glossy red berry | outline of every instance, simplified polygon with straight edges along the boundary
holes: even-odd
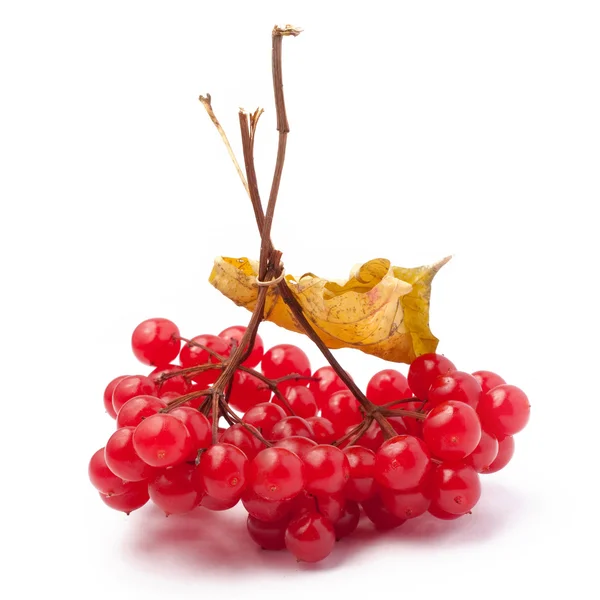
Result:
[[[276,441],[275,446],[287,449],[294,453],[302,459],[303,459],[306,453],[318,444],[316,442],[308,438],[300,436],[292,436]]]
[[[120,409],[116,419],[117,428],[128,427],[135,427],[141,423],[145,418],[157,413],[166,407],[166,402],[154,396],[146,395],[142,395],[129,399]]]
[[[454,520],[459,518],[465,515],[467,513],[457,514],[452,514],[447,512],[442,509],[433,501],[428,508],[428,512],[433,516],[439,519],[444,520]]]
[[[381,500],[386,509],[393,515],[404,520],[415,518],[427,512],[431,502],[429,495],[422,489],[417,490],[410,492],[398,492],[382,487],[380,491]]]
[[[341,436],[346,430],[350,426],[359,424],[362,420],[362,415],[358,401],[349,390],[337,392],[328,398],[322,407],[321,416],[329,420],[333,425],[337,435]]]
[[[377,490],[377,485],[374,479],[375,461],[375,453],[371,450],[362,446],[354,445],[344,449],[344,453],[348,460],[350,468],[350,477],[344,489],[344,493],[348,499],[353,500],[358,502],[362,502],[374,496]]]
[[[247,523],[247,529],[250,536],[253,541],[265,550],[275,551],[285,549],[286,545],[285,540],[286,531],[289,521],[288,519],[266,522],[260,520],[248,514]]]
[[[386,369],[377,373],[372,377],[367,386],[366,396],[373,403],[380,406],[396,400],[406,399],[412,397],[412,393],[409,387],[407,379],[403,374],[396,370],[390,369]]]
[[[182,375],[166,378],[164,376],[181,371],[182,367],[178,365],[166,365],[168,366],[158,367],[149,374],[149,376],[153,381],[157,388],[157,394],[161,399],[165,395],[173,392],[182,395],[187,394],[190,390],[190,385],[188,382]]]
[[[387,440],[377,451],[374,475],[377,482],[381,485],[397,491],[410,491],[421,487],[429,474],[432,465],[429,450],[423,441],[412,436],[400,435]]]
[[[133,435],[133,445],[137,454],[143,461],[152,466],[159,467],[173,466],[184,461],[190,455],[190,435],[184,424],[178,419],[172,415],[159,413],[144,419],[136,428]]]
[[[250,461],[266,446],[246,427],[253,427],[249,425],[235,424],[228,428],[220,435],[219,440],[221,443],[230,444],[241,449]]]
[[[178,356],[181,343],[179,339],[180,334],[179,330],[175,324],[169,320],[161,318],[153,318],[142,322],[134,330],[131,341],[133,351],[137,359],[146,364],[156,366],[162,366],[167,365]]]
[[[318,369],[313,373],[313,379],[309,382],[308,387],[312,391],[318,406],[320,410],[328,398],[336,392],[346,390],[347,387],[331,366],[326,366]]]
[[[428,402],[430,406],[434,407],[448,400],[461,401],[476,409],[482,394],[482,388],[476,379],[468,373],[460,371],[454,371],[448,374],[439,376],[432,382],[428,392]]]
[[[314,440],[320,444],[331,444],[336,438],[336,434],[333,425],[329,420],[323,417],[315,416],[306,419],[312,428],[314,433]]]
[[[443,460],[461,460],[475,450],[481,438],[481,426],[478,415],[472,407],[463,402],[450,400],[439,404],[429,412],[423,423],[423,438],[433,456]]]
[[[340,493],[336,493],[332,494],[315,495],[314,498],[318,512],[329,520],[334,525],[343,515],[346,500],[344,494]]]
[[[416,358],[409,367],[408,380],[409,387],[417,398],[421,400],[427,400],[429,388],[433,382],[438,376],[447,374],[457,369],[452,362],[442,355],[431,353],[427,353]]]
[[[294,374],[306,377],[310,376],[311,372],[309,359],[305,353],[299,348],[293,345],[287,344],[282,344],[273,347],[266,351],[263,357],[261,364],[262,371],[267,378],[272,379],[277,379],[285,376]],[[301,380],[295,381],[291,379],[278,384],[279,389],[284,392],[290,387],[297,385],[308,384],[308,380]]]
[[[342,514],[338,520],[333,525],[337,541],[349,535],[355,531],[360,521],[360,508],[357,502],[346,500]]]
[[[194,408],[182,406],[170,411],[170,415],[180,420],[186,428],[190,436],[189,446],[190,450],[186,460],[194,461],[197,458],[198,450],[207,448],[211,445],[212,437],[211,424],[207,417]]]
[[[486,393],[495,387],[499,385],[505,384],[506,382],[502,377],[493,372],[484,370],[480,370],[472,373],[473,377],[477,380],[480,385],[482,389],[483,393]]]
[[[443,511],[452,514],[463,514],[469,512],[479,500],[481,493],[481,487],[478,474],[473,468],[461,462],[445,462],[437,466],[432,477],[432,502]]]
[[[267,439],[271,439],[272,430],[275,425],[286,417],[285,411],[280,407],[271,403],[263,402],[252,407],[246,412],[242,420],[249,425],[253,425]]]
[[[123,427],[112,434],[107,443],[105,449],[105,457],[106,463],[110,470],[116,475],[126,481],[142,481],[156,475],[156,469],[143,461],[137,454],[133,445],[133,436],[135,429],[134,427]]]
[[[94,487],[100,492],[105,495],[121,494],[125,492],[125,482],[113,473],[106,464],[105,455],[105,449],[103,447],[94,453],[89,463],[88,470],[89,479]]]
[[[333,494],[341,492],[344,488],[350,477],[350,466],[347,458],[343,451],[333,446],[327,445],[318,445],[306,452],[303,458],[305,466],[306,490],[310,493],[318,495],[321,494]]]
[[[317,415],[318,409],[316,401],[312,392],[309,388],[301,385],[296,385],[287,389],[284,395],[294,415],[301,417],[306,419]],[[272,400],[273,403],[281,407],[285,410],[286,414],[291,415],[291,414],[281,399],[275,395]]]
[[[279,447],[273,447],[261,450],[250,463],[249,472],[249,485],[255,493],[266,500],[273,501],[288,500],[296,496],[305,488],[305,468],[301,459],[296,454],[285,448]]]
[[[498,437],[502,437],[518,433],[527,425],[530,414],[530,406],[528,398],[522,390],[515,386],[507,384],[501,384],[483,395],[477,410],[483,427],[488,431]]]
[[[276,522],[289,517],[294,507],[294,502],[289,500],[279,501],[269,501],[256,494],[251,487],[247,487],[242,496],[242,502],[245,508],[252,517],[264,522]]]
[[[505,467],[510,461],[514,454],[515,443],[513,436],[508,436],[498,441],[498,452],[496,457],[492,463],[487,468],[482,470],[481,473],[490,474],[498,471]]]
[[[129,514],[133,511],[138,509],[145,505],[149,499],[148,486],[146,481],[139,482],[128,482],[124,484],[124,491],[119,494],[109,495],[99,494],[102,501],[111,508]]]
[[[200,469],[205,490],[212,498],[226,502],[239,499],[247,483],[248,468],[249,462],[245,454],[237,447],[229,444],[217,443],[201,454]]]
[[[118,382],[113,391],[113,408],[116,414],[127,401],[134,397],[142,395],[156,395],[157,390],[153,381],[148,377],[141,375],[125,376],[121,381]]]
[[[208,350],[216,353],[221,356],[229,356],[230,349],[230,345],[220,337],[208,334],[196,336],[188,343],[182,346],[179,356],[181,365],[185,368],[219,362],[219,358],[211,354]],[[215,368],[193,375],[192,379],[199,384],[201,388],[205,388],[216,381],[221,373],[221,369]]]
[[[271,391],[267,385],[253,375],[243,371],[236,371],[234,375],[231,389],[228,400],[231,407],[240,412],[244,413],[258,404],[268,402],[271,396]]]
[[[208,510],[218,512],[228,510],[232,508],[239,502],[240,498],[239,496],[232,497],[228,500],[222,500],[214,498],[208,495],[204,495],[200,502],[200,506]]]
[[[227,342],[230,347],[230,354],[234,348],[238,348],[241,342],[241,340],[247,329],[245,326],[231,326],[222,331],[218,336]],[[257,334],[255,337],[255,341],[251,352],[246,360],[242,364],[248,367],[256,367],[260,362],[264,353],[264,345],[261,337]]]
[[[149,484],[148,488],[150,497],[155,504],[168,515],[173,514],[182,514],[193,510],[200,502],[204,494],[204,490],[199,470],[195,465],[184,463],[164,470],[155,477]]]
[[[333,526],[330,521],[318,513],[313,512],[305,514],[293,520],[288,526],[285,535],[285,543],[288,550],[294,555],[297,560],[307,562],[317,562],[327,557],[331,552],[335,544],[335,534]]]
[[[291,417],[286,417],[273,426],[271,437],[272,440],[278,440],[293,436],[307,437],[312,439],[314,435],[312,428],[306,420],[295,416],[289,416]]]
[[[112,418],[116,418],[117,414],[113,406],[112,399],[114,390],[118,383],[126,377],[125,375],[114,378],[106,387],[103,396],[105,410]]]
[[[498,454],[499,444],[497,438],[483,430],[482,431],[480,441],[474,451],[465,458],[464,462],[474,468],[478,473],[487,472],[487,471],[495,460]]]
[[[361,505],[368,519],[372,522],[376,529],[383,531],[389,530],[400,526],[406,522],[406,520],[391,513],[384,505],[380,497],[377,495],[361,503]]]

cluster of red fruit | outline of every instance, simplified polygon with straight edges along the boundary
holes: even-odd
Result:
[[[373,375],[365,392],[373,410],[366,410],[331,367],[323,367],[312,373],[306,353],[293,345],[278,345],[265,352],[259,336],[243,365],[235,374],[225,399],[233,410],[214,440],[211,406],[202,395],[193,396],[194,390],[205,390],[215,383],[246,329],[232,326],[217,336],[203,335],[188,341],[181,338],[176,325],[165,319],[151,319],[140,324],[132,335],[132,349],[139,360],[156,368],[148,375],[120,376],[109,383],[103,396],[106,409],[116,420],[117,429],[90,461],[89,475],[102,500],[110,507],[128,513],[144,505],[150,499],[167,514],[179,514],[197,509],[226,510],[241,501],[248,512],[247,527],[251,538],[264,549],[287,549],[299,560],[314,562],[327,557],[337,540],[355,531],[363,511],[378,529],[390,529],[427,512],[441,519],[455,519],[470,512],[480,498],[479,474],[496,472],[508,463],[514,452],[513,435],[526,427],[530,408],[526,394],[490,371],[460,372],[444,355],[423,354],[411,364],[407,378],[390,368]],[[171,364],[179,356],[179,365]]]

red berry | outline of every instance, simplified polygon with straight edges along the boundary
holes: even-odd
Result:
[[[471,375],[465,372],[459,371],[454,371],[446,375],[441,375],[434,380],[431,385],[428,392],[428,401],[431,406],[436,406],[443,402],[450,400],[459,401],[466,403],[475,409],[482,395],[482,388],[476,379]]]
[[[141,423],[145,418],[157,413],[166,407],[165,401],[154,396],[146,395],[137,396],[125,402],[119,411],[116,422],[117,428],[128,427],[135,427]]]
[[[226,502],[239,499],[246,485],[249,462],[245,454],[238,447],[228,444],[217,443],[202,454],[200,468],[205,490],[212,498]]]
[[[384,441],[384,437],[380,427],[374,420],[362,436],[356,440],[355,444],[365,447],[375,452],[380,448]],[[350,426],[345,433],[347,433],[350,428],[354,428],[356,426]]]
[[[337,392],[329,397],[322,407],[322,416],[330,421],[333,425],[337,435],[340,436],[345,432],[348,427],[359,424],[362,420],[362,415],[358,401],[349,390]]]
[[[306,419],[317,415],[318,409],[313,393],[307,387],[300,385],[296,385],[287,389],[284,395],[290,407],[295,415]],[[275,395],[272,400],[273,403],[283,408],[287,414],[291,414],[285,406],[281,399]]]
[[[498,452],[496,457],[492,463],[485,469],[480,472],[487,474],[496,472],[505,467],[510,461],[514,453],[515,444],[513,436],[508,436],[498,441]]]
[[[408,385],[407,378],[397,370],[387,369],[377,373],[372,377],[367,386],[366,396],[373,403],[380,406],[396,400],[406,399],[412,397],[412,393]]]
[[[317,562],[327,557],[331,552],[335,544],[335,534],[333,526],[329,520],[317,513],[313,512],[301,516],[291,522],[288,526],[285,535],[285,543],[287,548],[295,557],[298,561],[313,562]]]
[[[465,458],[464,462],[474,468],[478,473],[487,472],[491,465],[495,460],[498,454],[499,444],[497,438],[483,430],[482,429],[480,442],[472,453]]]
[[[483,426],[486,430],[498,437],[513,435],[521,431],[527,424],[530,414],[530,406],[528,398],[522,390],[515,386],[507,384],[501,384],[483,395],[477,410]]]
[[[479,500],[481,493],[480,481],[477,472],[471,467],[461,462],[444,462],[435,469],[432,479],[432,502],[443,511],[452,514],[463,514],[469,512]]]
[[[181,349],[179,356],[182,367],[186,368],[213,363],[215,364],[221,361],[207,350],[209,350],[225,357],[229,356],[230,348],[229,344],[219,337],[208,334],[204,334],[192,338],[191,342],[184,345]],[[199,384],[201,388],[206,388],[217,380],[221,372],[221,368],[215,368],[193,375],[192,379]]]
[[[505,384],[506,382],[502,377],[493,372],[484,370],[480,370],[472,373],[473,376],[481,386],[483,393],[486,393],[498,385]]]
[[[377,487],[374,479],[375,461],[375,454],[371,449],[356,445],[344,448],[344,453],[348,460],[350,468],[350,477],[344,489],[344,494],[351,500],[361,502],[370,498],[376,493]]]
[[[234,424],[228,428],[220,435],[219,440],[222,443],[230,444],[241,449],[250,461],[266,446],[252,433],[246,427],[253,427],[249,425],[245,426],[241,424]]]
[[[454,364],[448,359],[442,355],[431,353],[427,353],[416,358],[410,365],[408,376],[408,383],[410,388],[417,398],[424,400],[428,400],[428,392],[431,385],[436,378],[441,375],[445,375],[456,370]]]
[[[208,510],[215,511],[223,511],[228,510],[234,507],[240,500],[239,496],[236,496],[226,501],[214,498],[208,495],[204,495],[200,502],[200,506]]]
[[[336,438],[335,430],[331,421],[322,417],[314,416],[306,419],[312,428],[314,433],[314,438],[317,443],[322,444],[331,444]]]
[[[350,476],[350,466],[346,455],[339,449],[333,446],[327,445],[318,445],[306,452],[303,458],[305,466],[306,488],[307,492],[314,494],[333,494],[341,492],[344,488]]]
[[[105,504],[111,508],[129,514],[133,511],[142,507],[148,502],[149,498],[147,481],[139,482],[128,482],[124,484],[124,491],[119,494],[110,495],[98,494]]]
[[[439,519],[444,520],[454,520],[463,516],[467,513],[457,514],[452,514],[447,512],[443,510],[433,501],[428,508],[428,512],[433,516]]]
[[[156,469],[145,463],[137,454],[133,445],[133,439],[134,427],[123,427],[112,434],[107,443],[105,449],[105,457],[106,463],[110,470],[116,475],[126,481],[141,481],[153,477],[156,473]]]
[[[131,342],[133,351],[137,359],[145,364],[157,366],[161,366],[169,364],[171,360],[177,357],[181,344],[179,338],[180,334],[179,330],[175,324],[169,320],[161,318],[155,318],[144,321],[137,326],[133,332]]]
[[[403,417],[403,422],[408,434],[417,437],[422,437],[422,432],[423,420],[411,417]],[[424,403],[421,401],[413,401],[415,402],[403,403],[401,408],[408,411],[419,412],[425,414],[429,411],[430,407],[428,403]]]
[[[287,344],[282,344],[273,347],[264,354],[261,365],[262,371],[267,378],[272,379],[277,379],[289,375],[295,374],[301,376],[308,377],[311,373],[309,360],[305,353],[299,348],[293,345]],[[303,384],[303,380],[296,381],[292,379],[277,384],[279,389],[284,392],[290,387]]]
[[[399,435],[388,440],[377,450],[374,476],[378,483],[384,486],[397,491],[410,491],[422,486],[430,472],[431,466],[431,460],[428,448],[422,440],[409,435]]]
[[[152,466],[159,467],[173,466],[184,461],[190,455],[190,435],[184,424],[178,419],[172,415],[159,413],[146,418],[137,426],[133,435],[133,444],[136,452],[143,461]]]
[[[247,523],[247,529],[250,536],[253,541],[265,550],[275,551],[284,549],[286,546],[285,540],[286,530],[289,520],[285,519],[280,521],[266,522],[260,520],[248,514]]]
[[[347,500],[344,507],[341,517],[334,524],[336,539],[339,540],[349,535],[355,531],[360,521],[360,506],[355,502]]]
[[[319,513],[328,519],[333,525],[343,516],[346,499],[342,493],[333,493],[335,494],[330,494],[314,496]]]
[[[233,382],[228,400],[231,407],[243,413],[246,412],[258,404],[268,402],[271,396],[271,391],[267,385],[253,375],[243,371],[236,371],[233,378]]]
[[[227,342],[230,348],[230,354],[235,346],[235,348],[239,347],[241,340],[247,329],[245,326],[231,326],[221,332],[218,336]],[[261,337],[257,334],[255,337],[254,345],[247,359],[242,364],[248,367],[256,367],[260,362],[264,353],[264,345]]]
[[[258,496],[270,501],[288,500],[296,496],[303,490],[305,483],[305,469],[302,461],[296,454],[285,448],[279,447],[272,447],[263,450],[257,454],[250,464],[249,473],[249,482],[252,489]]]
[[[423,490],[417,490],[410,492],[398,492],[382,487],[380,491],[381,500],[388,511],[395,516],[401,519],[406,519],[415,518],[427,512],[431,502],[431,500]]]
[[[156,395],[156,387],[153,381],[149,378],[142,375],[125,376],[115,387],[113,391],[113,408],[116,414],[127,401],[134,397],[142,395]]]
[[[121,494],[125,492],[125,482],[113,473],[106,464],[105,455],[105,449],[103,447],[94,453],[89,463],[88,470],[88,475],[93,486],[100,492],[105,495]]]
[[[313,380],[309,381],[308,387],[312,391],[318,406],[321,409],[329,397],[338,391],[346,390],[347,387],[331,366],[325,366],[316,370],[313,375]]]
[[[164,380],[162,376],[180,371],[182,367],[178,365],[166,365],[168,366],[158,367],[149,374],[149,376],[153,381],[157,387],[158,392],[157,393],[160,398],[164,397],[165,394],[174,392],[183,395],[187,394],[190,390],[190,384],[181,374]]]
[[[394,515],[384,506],[380,497],[379,496],[375,496],[361,503],[367,517],[374,525],[376,529],[383,531],[395,528],[405,523],[405,519],[400,518]]]
[[[114,379],[106,386],[103,397],[105,410],[112,418],[116,418],[117,414],[113,407],[112,400],[114,390],[118,383],[122,380],[128,376],[119,376]]]
[[[286,518],[290,515],[295,503],[287,500],[281,501],[272,501],[266,500],[255,493],[251,487],[247,487],[242,496],[242,503],[251,516],[263,522],[276,522]]]
[[[481,425],[477,414],[473,408],[464,402],[451,400],[440,404],[429,412],[423,423],[423,438],[432,455],[443,460],[461,460],[475,450],[481,438]]]
[[[246,412],[242,420],[249,425],[253,425],[267,439],[271,439],[271,435],[273,427],[286,416],[285,411],[280,407],[271,403],[263,402],[252,407]]]
[[[314,434],[310,425],[306,420],[295,416],[289,416],[291,417],[286,417],[273,426],[271,437],[272,440],[278,440],[293,436],[307,437],[312,440]]]
[[[303,459],[306,453],[318,444],[316,442],[308,438],[300,436],[292,436],[277,441],[275,446],[285,448],[296,454],[302,459]]]
[[[168,515],[185,513],[194,509],[202,499],[204,492],[199,470],[196,466],[185,463],[163,470],[148,486],[150,497],[156,505]]]
[[[206,416],[201,413],[196,409],[190,407],[183,406],[170,410],[170,415],[180,420],[184,425],[190,435],[190,451],[186,460],[196,460],[197,456],[198,450],[207,448],[211,445],[212,437],[211,424]]]

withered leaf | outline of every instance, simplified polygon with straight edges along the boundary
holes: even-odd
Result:
[[[450,257],[432,265],[413,268],[393,267],[389,260],[381,258],[371,260],[354,268],[346,282],[328,281],[309,272],[298,279],[289,275],[284,279],[302,307],[303,312],[325,344],[330,348],[354,348],[390,361],[409,363],[422,353],[435,352],[439,340],[429,330],[429,312],[431,285],[434,276]],[[209,279],[210,283],[238,305],[253,310],[258,294],[256,279],[259,262],[243,258],[217,257]],[[303,332],[274,286],[268,289],[264,318],[292,331]]]

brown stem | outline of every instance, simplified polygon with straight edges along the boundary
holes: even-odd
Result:
[[[373,421],[373,417],[365,417],[361,423],[359,424],[340,438],[331,444],[335,446],[338,446],[347,440],[351,439],[347,446],[349,446],[356,442],[366,431],[369,427]]]
[[[207,93],[206,96],[199,95],[199,99],[219,133],[228,151],[230,157],[234,165],[242,183],[249,196],[250,194],[249,185],[245,178],[224,130],[217,118],[212,108],[211,99],[211,95]]]

